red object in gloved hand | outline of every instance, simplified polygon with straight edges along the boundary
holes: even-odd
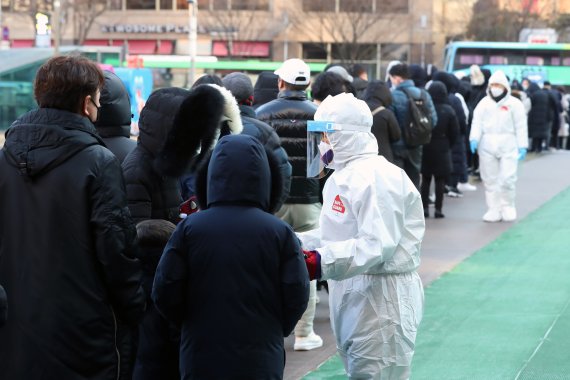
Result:
[[[196,196],[191,196],[189,199],[182,203],[179,207],[179,215],[181,219],[183,219],[199,210]]]
[[[307,250],[303,250],[305,260],[309,274],[310,280],[321,279],[321,257],[318,251],[313,250],[309,251]]]

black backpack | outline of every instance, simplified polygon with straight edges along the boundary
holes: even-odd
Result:
[[[415,99],[404,89],[402,89],[409,101],[409,124],[403,126],[403,137],[404,141],[408,147],[417,147],[429,143],[431,139],[431,134],[433,127],[433,123],[430,110],[428,106],[428,102],[424,91],[420,91],[420,99]]]

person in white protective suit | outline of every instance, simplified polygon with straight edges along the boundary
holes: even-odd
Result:
[[[323,205],[320,217],[320,228],[297,234],[302,242],[310,277],[328,280],[331,324],[336,340],[337,347],[350,379],[409,379],[417,329],[422,318],[424,297],[422,284],[417,271],[420,261],[420,248],[425,230],[425,223],[420,195],[404,171],[378,155],[377,140],[371,132],[372,114],[365,102],[357,99],[351,94],[342,93],[325,99],[316,111],[315,121],[308,124],[308,173],[319,175],[315,167],[330,168],[335,170],[325,184],[323,192]]]
[[[472,152],[478,151],[479,157],[481,178],[485,186],[486,194],[487,211],[482,219],[487,222],[514,221],[517,216],[515,204],[515,188],[517,177],[518,161],[525,158],[528,146],[527,118],[523,103],[511,95],[511,89],[505,74],[501,71],[497,71],[489,79],[488,95],[480,101],[474,111],[471,130],[469,138]]]

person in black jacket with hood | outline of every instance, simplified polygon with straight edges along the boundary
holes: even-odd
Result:
[[[47,61],[38,70],[34,84],[34,94],[39,107],[19,117],[6,133],[6,142],[0,154],[0,276],[8,296],[10,316],[5,327],[0,330],[0,377],[4,380],[43,379],[118,379],[123,374],[117,327],[120,322],[136,326],[144,312],[145,298],[141,283],[141,267],[135,256],[136,231],[127,206],[123,177],[119,161],[104,145],[93,124],[98,114],[100,91],[104,83],[103,73],[94,62],[79,56],[58,56]]]
[[[384,156],[389,162],[394,163],[393,155],[392,151],[391,144],[397,141],[401,138],[401,132],[397,121],[392,111],[388,109],[392,104],[392,96],[390,90],[383,81],[375,80],[369,83],[365,94],[364,99],[370,109],[373,113],[373,124],[371,130],[378,142],[378,154]]]
[[[259,74],[254,87],[254,97],[252,107],[256,109],[264,104],[276,99],[278,95],[279,91],[278,86],[278,77],[275,73],[268,71],[264,71]]]
[[[109,71],[103,71],[105,79],[105,84],[101,91],[100,104],[101,102],[100,114],[95,124],[97,131],[102,138],[108,148],[119,160],[122,164],[126,155],[136,147],[136,142],[130,138],[131,119],[132,117],[130,100],[127,90],[119,77],[115,74]]]
[[[224,87],[230,91],[238,103],[241,118],[243,126],[243,134],[250,135],[257,138],[266,148],[272,150],[279,161],[280,172],[282,177],[281,182],[283,186],[281,198],[278,203],[276,209],[280,209],[289,195],[291,182],[291,175],[292,171],[287,154],[281,146],[281,142],[275,130],[265,123],[256,119],[256,114],[252,107],[253,99],[253,86],[251,80],[247,75],[237,72],[226,75],[222,80]]]
[[[430,142],[424,146],[422,160],[422,171],[421,194],[425,217],[429,217],[429,195],[432,176],[435,180],[435,218],[444,218],[442,210],[445,186],[446,181],[452,169],[451,153],[451,149],[456,141],[460,136],[458,123],[456,115],[453,109],[449,104],[449,99],[446,87],[442,82],[434,81],[430,85],[428,91],[433,101],[438,117],[438,121],[433,130]]]
[[[152,93],[141,111],[139,122],[139,134],[136,148],[128,154],[122,165],[125,177],[129,208],[135,223],[149,219],[164,219],[176,224],[179,219],[179,207],[183,200],[181,195],[177,177],[168,176],[158,169],[156,165],[160,150],[163,146],[174,121],[174,116],[190,91],[180,88],[172,87],[157,90]]]
[[[156,308],[150,297],[157,266],[165,247],[175,228],[174,224],[168,221],[159,219],[149,219],[136,224],[138,243],[139,247],[137,256],[143,265],[143,287],[147,296],[147,309],[138,329],[138,346],[134,369],[133,380],[180,380],[179,366],[180,330],[163,318]]]
[[[309,279],[301,247],[291,227],[273,215],[282,187],[276,158],[253,137],[241,134],[225,136],[215,146],[211,159],[205,164],[197,179],[198,199],[202,210],[189,216],[178,225],[159,262],[153,287],[152,298],[159,311],[169,320],[182,328],[180,360],[181,379],[282,379],[285,361],[284,337],[289,335],[306,308],[309,294]]]

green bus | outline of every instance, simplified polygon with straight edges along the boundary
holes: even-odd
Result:
[[[541,84],[545,81],[549,81],[554,85],[570,86],[570,44],[557,43],[549,44],[506,42],[490,42],[462,41],[460,42],[451,42],[446,46],[444,64],[444,70],[462,75],[469,75],[469,67],[474,64],[492,71],[501,70],[512,80],[516,79],[520,82],[524,77]]]

